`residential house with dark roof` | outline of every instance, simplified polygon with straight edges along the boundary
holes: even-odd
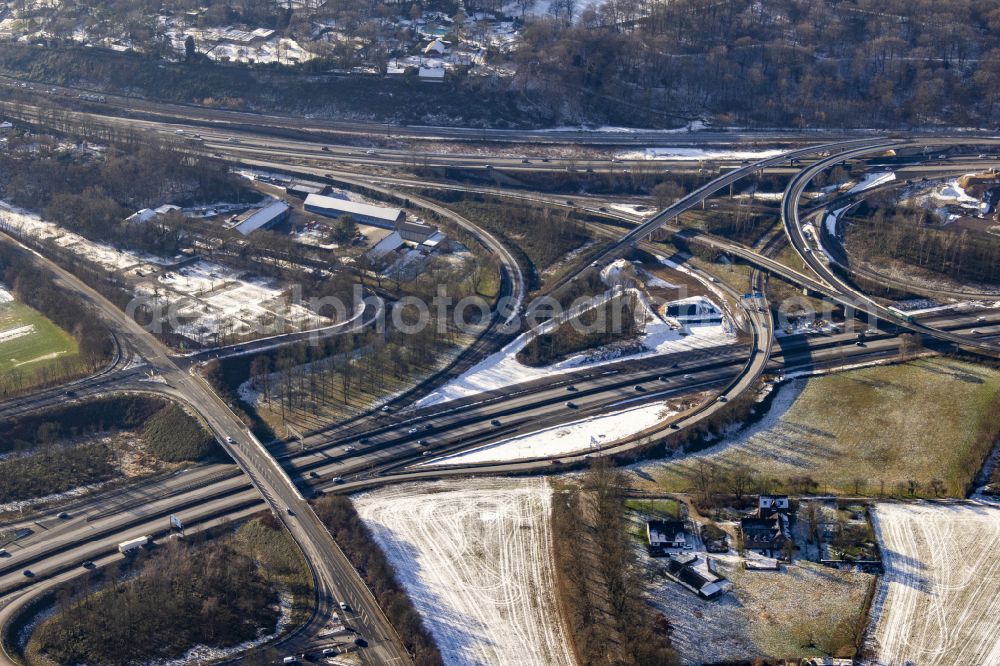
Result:
[[[667,548],[683,548],[687,543],[684,521],[665,521],[653,520],[646,523],[647,540],[650,555],[662,555]]]
[[[749,517],[741,519],[740,526],[744,548],[752,550],[762,550],[770,554],[781,549],[785,542],[786,536],[783,528],[784,523],[780,514],[776,513],[768,517]]]

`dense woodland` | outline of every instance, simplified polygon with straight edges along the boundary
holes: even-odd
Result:
[[[126,580],[111,572],[100,591],[92,592],[84,582],[83,589],[64,589],[57,600],[56,615],[38,625],[29,645],[29,654],[40,654],[58,664],[143,664],[159,659],[178,658],[194,645],[231,646],[275,632],[279,616],[279,593],[302,595],[307,603],[308,570],[290,537],[278,525],[255,521],[232,534],[196,547],[181,541],[167,543],[141,564],[137,576]]]
[[[450,202],[449,207],[495,235],[515,251],[530,288],[541,287],[542,277],[540,273],[551,267],[568,253],[581,247],[587,242],[589,236],[582,222],[568,212],[548,207],[540,207],[498,200],[480,200],[469,198]]]
[[[407,94],[412,103],[400,106],[381,94],[398,83],[374,84],[362,98],[349,93],[356,83],[298,89],[295,95],[277,94],[279,87],[299,85],[290,79],[269,79],[277,88],[256,91],[242,73],[239,85],[226,85],[226,73],[237,68],[199,63],[197,75],[183,85],[178,71],[140,73],[141,68],[110,65],[118,57],[107,53],[108,65],[83,54],[68,59],[35,50],[4,53],[11,68],[56,80],[87,80],[143,88],[152,95],[262,106],[312,104],[314,111],[366,113],[392,117],[436,116],[481,123],[505,120],[525,125],[588,121],[670,126],[695,118],[707,118],[719,125],[902,126],[941,124],[964,126],[996,125],[1000,117],[1000,9],[994,0],[734,0],[722,3],[715,0],[608,0],[593,10],[573,0],[559,0],[549,14],[526,23],[520,44],[509,53],[490,53],[491,60],[515,72],[511,77],[497,73],[460,76],[433,90],[415,85]],[[303,37],[311,30],[311,20],[336,20],[339,27],[360,40],[360,48],[333,49],[300,67],[314,75],[364,62],[377,65],[387,60],[389,44],[406,44],[406,38],[384,30],[385,16],[410,16],[413,2],[332,2],[290,10],[278,0],[225,1],[204,3],[166,2],[167,10],[208,5],[203,21],[211,25],[242,23],[272,27],[291,37]],[[154,34],[147,14],[135,3],[106,0],[86,6],[67,5],[53,27],[66,35],[82,16],[111,35],[135,40],[156,57],[169,52]],[[466,11],[499,9],[497,0],[465,2]],[[458,14],[457,2],[423,2],[423,7]]]
[[[525,31],[525,42],[515,55],[518,88],[538,99],[572,100],[577,105],[633,104],[640,108],[691,116],[710,114],[722,124],[889,126],[941,123],[957,124],[996,123],[1000,109],[1000,7],[992,0],[777,0],[753,1],[677,0],[665,3],[648,0],[609,0],[594,14],[585,13],[581,23],[570,27],[555,21],[534,24]]]
[[[887,258],[904,262],[948,277],[960,282],[1000,283],[1000,238],[983,230],[974,230],[949,227],[938,224],[926,209],[911,207],[898,207],[886,201],[884,205],[866,204],[850,220],[845,237],[847,251],[866,261],[876,264]]]
[[[221,162],[183,153],[173,146],[133,133],[120,133],[106,148],[90,149],[82,141],[75,149],[53,136],[13,136],[0,154],[0,197],[18,206],[41,213],[43,217],[90,239],[168,255],[179,250],[181,237],[195,224],[178,215],[156,225],[126,223],[124,219],[139,209],[169,203],[182,206],[222,201],[255,202],[262,197],[242,185]]]

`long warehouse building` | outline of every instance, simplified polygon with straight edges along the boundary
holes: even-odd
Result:
[[[236,224],[235,230],[245,236],[261,228],[267,229],[281,223],[289,217],[291,210],[288,204],[282,201],[275,201],[263,208],[255,211],[246,216]]]
[[[329,217],[351,216],[358,223],[389,229],[396,229],[398,225],[406,219],[406,212],[400,209],[377,206],[318,194],[310,194],[305,198],[304,209],[310,212]]]

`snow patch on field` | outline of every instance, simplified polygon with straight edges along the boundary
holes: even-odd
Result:
[[[468,396],[542,378],[554,377],[570,371],[588,367],[595,367],[621,360],[621,353],[609,353],[601,356],[585,352],[548,366],[535,368],[522,365],[515,356],[530,340],[534,333],[530,331],[523,334],[458,377],[419,401],[416,407],[425,407]],[[728,324],[694,325],[687,327],[688,335],[684,335],[658,319],[647,324],[645,334],[641,340],[646,351],[629,355],[630,360],[665,354],[725,345],[734,341]]]
[[[886,172],[870,173],[866,174],[863,179],[848,190],[847,194],[856,194],[895,180],[896,177],[894,171],[884,171]]]
[[[789,437],[789,433],[779,431],[782,426],[782,418],[789,410],[805,388],[807,380],[803,378],[785,382],[779,386],[770,407],[761,419],[751,426],[723,438],[719,443],[691,454],[672,458],[667,461],[641,462],[628,467],[640,476],[646,476],[657,468],[671,465],[682,459],[711,458],[732,449],[738,449],[753,453],[775,457],[773,445],[774,440]]]
[[[680,287],[646,271],[642,271],[642,277],[648,288],[680,289]]]
[[[34,324],[29,324],[0,332],[0,343],[4,343],[29,335],[34,332],[35,328]]]
[[[748,192],[735,195],[734,198],[742,200],[768,201],[775,202],[779,202],[783,200],[784,194],[783,192],[756,192],[750,193]]]
[[[842,215],[850,206],[845,206],[827,214],[824,221],[826,231],[831,237],[836,237],[837,233],[837,225],[839,220]]]
[[[692,161],[707,160],[761,160],[780,155],[785,151],[779,150],[716,150],[696,148],[670,147],[656,147],[644,149],[640,151],[630,151],[617,154],[618,159],[633,160],[688,160]]]
[[[280,334],[288,325],[298,330],[332,324],[331,319],[316,316],[300,303],[291,303],[276,281],[265,278],[244,277],[241,272],[207,261],[202,260],[157,277],[157,291],[165,287],[179,296],[169,299],[180,304],[176,312],[185,323],[177,327],[177,332],[192,339],[215,335],[230,325],[239,334],[246,335],[256,330]],[[151,295],[153,287],[147,288]]]
[[[642,133],[671,134],[681,134],[700,131],[707,129],[708,125],[702,120],[695,120],[688,123],[684,127],[668,129],[653,129],[632,127],[616,126],[602,126],[595,128],[591,128],[580,126],[565,126],[542,130],[546,132],[589,132],[606,133],[627,134]]]
[[[658,402],[639,407],[585,419],[512,438],[435,460],[422,466],[448,465],[508,461],[572,454],[601,448],[611,443],[657,425],[676,413],[669,410],[664,403]]]
[[[934,194],[936,198],[943,201],[961,204],[969,204],[978,208],[980,201],[976,198],[968,194],[960,184],[958,179],[953,179]]]
[[[644,205],[628,204],[611,204],[609,209],[632,215],[643,217],[648,217],[653,215],[658,212]]]
[[[877,656],[874,662],[880,666],[975,664],[1000,664],[1000,596],[996,593],[1000,578],[1000,560],[995,552],[1000,536],[1000,508],[975,503],[945,504],[921,503],[911,504],[880,503],[873,512],[873,520],[882,550],[885,571],[872,610],[871,641]]]
[[[605,349],[589,350],[548,366],[540,367],[525,366],[515,357],[538,333],[530,329],[455,379],[418,401],[416,407],[425,407],[533,380],[555,377],[570,371],[586,367],[595,367],[620,360],[623,351],[613,346]],[[679,329],[663,320],[658,313],[652,311],[649,300],[643,292],[634,289],[647,312],[648,320],[640,340],[643,350],[629,355],[630,360],[730,344],[734,339],[733,325],[724,315],[719,322],[699,324],[693,322],[685,324]],[[600,275],[607,285],[626,281],[635,274],[635,267],[629,262],[620,259],[606,267]],[[718,313],[723,311],[708,299],[702,299]],[[678,265],[662,258],[665,264],[678,269]]]
[[[561,622],[554,590],[554,570],[550,549],[550,510],[552,490],[544,480],[482,479],[389,487],[354,497],[357,511],[394,568],[400,580],[434,638],[446,665],[517,664],[521,666],[565,665],[575,663]]]

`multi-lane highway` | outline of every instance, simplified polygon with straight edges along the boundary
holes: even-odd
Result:
[[[854,138],[865,133],[846,131],[811,131],[807,133],[780,130],[751,132],[715,131],[686,132],[682,131],[640,130],[606,131],[581,129],[502,129],[400,125],[360,120],[354,121],[332,120],[275,114],[265,114],[185,104],[159,102],[134,96],[111,95],[99,90],[5,77],[0,77],[0,84],[10,91],[10,97],[28,95],[42,102],[66,100],[70,106],[76,106],[75,99],[81,94],[101,94],[105,101],[86,105],[106,115],[116,115],[133,120],[147,118],[162,122],[182,123],[189,126],[248,132],[268,136],[284,136],[316,141],[326,138],[356,137],[366,140],[389,138],[428,141],[588,145],[633,146],[691,144],[703,145],[758,142],[777,143],[796,141],[806,135],[809,141],[833,141]]]
[[[839,275],[821,253],[814,252],[806,236],[800,217],[800,205],[804,192],[814,178],[823,171],[848,160],[871,156],[889,149],[898,149],[903,147],[936,146],[969,143],[967,139],[926,139],[919,142],[907,144],[900,140],[877,142],[853,148],[839,154],[820,160],[805,168],[788,183],[782,202],[782,220],[789,240],[803,262],[843,299],[853,299],[859,308],[866,310],[881,319],[929,337],[954,344],[958,347],[996,356],[1000,353],[1000,348],[994,342],[967,335],[963,335],[926,326],[901,315],[873,299]],[[974,142],[978,144],[1000,145],[1000,139],[978,139]]]
[[[380,484],[453,475],[539,472],[586,461],[585,454],[504,463],[454,464],[431,468],[418,465],[432,458],[492,443],[517,434],[637,404],[703,391],[706,397],[690,410],[648,432],[611,444],[604,454],[622,453],[644,445],[642,439],[695,425],[753,386],[763,372],[835,366],[886,358],[899,349],[892,331],[878,334],[859,347],[853,332],[827,338],[782,338],[776,345],[768,308],[745,310],[751,343],[603,366],[434,407],[390,415],[375,414],[315,433],[291,448],[283,442],[267,450],[195,372],[184,371],[201,357],[179,360],[134,322],[70,274],[39,256],[61,285],[84,298],[107,319],[117,334],[123,357],[100,376],[80,381],[73,391],[79,399],[115,390],[148,390],[173,397],[201,416],[237,464],[195,468],[184,475],[151,481],[138,488],[81,501],[68,520],[40,519],[46,528],[17,543],[6,561],[0,559],[0,627],[47,587],[82,573],[78,565],[86,560],[102,563],[115,560],[114,544],[130,536],[163,533],[166,515],[181,511],[189,525],[203,527],[268,506],[288,528],[312,567],[318,590],[316,614],[288,647],[305,644],[325,622],[336,601],[347,600],[358,612],[356,623],[369,644],[362,657],[370,663],[405,663],[409,658],[389,622],[304,498],[316,490],[345,492]],[[610,261],[657,230],[667,229],[735,256],[848,307],[870,303],[879,316],[887,311],[808,259],[798,217],[802,193],[814,175],[834,163],[876,153],[903,140],[851,138],[798,149],[733,169],[614,239],[594,263]],[[336,136],[373,136],[370,124],[311,121],[109,97],[108,114],[142,114],[141,121],[105,115],[103,122],[144,125],[162,132],[203,132],[192,144],[192,150],[218,152],[235,163],[274,164],[286,160],[308,163],[303,170],[329,168],[329,162],[405,167],[406,151],[368,152],[319,142]],[[793,244],[819,278],[795,271],[762,253],[733,242],[678,228],[677,216],[747,176],[809,156],[820,158],[793,178],[784,200],[785,223]],[[389,128],[397,139],[483,141],[517,144],[653,145],[665,139],[663,134],[557,133],[439,128]],[[511,253],[499,240],[439,204],[421,199],[416,202],[474,233],[498,259],[505,276],[503,293],[516,304],[505,313],[493,312],[495,326],[514,316],[525,299],[523,279]],[[986,339],[1000,334],[1000,319],[950,315],[929,325],[889,317],[894,325],[928,334],[933,344],[957,342],[977,350],[994,350],[993,344],[978,338],[968,345],[968,331],[976,327]],[[552,170],[571,166],[508,155],[478,164],[479,157],[443,152],[422,161],[487,170],[502,166],[514,171]],[[61,395],[51,391],[0,407],[0,418],[47,406]],[[372,178],[340,173],[337,179],[379,191]],[[626,167],[604,158],[582,163],[582,168],[615,170]],[[290,337],[252,343],[252,351],[297,339]],[[754,135],[757,141],[802,141],[783,133],[779,136]],[[566,273],[556,286],[565,285],[588,267],[583,265]],[[466,353],[472,359],[492,349],[485,343]],[[244,346],[211,353],[250,353]],[[687,141],[686,135],[668,136],[671,144]],[[762,292],[765,284],[758,272],[753,283]],[[79,117],[94,120],[103,114],[91,111]],[[30,566],[37,576],[28,579],[21,572]],[[570,386],[575,408],[565,405]],[[359,314],[358,326],[367,319],[368,308]],[[251,140],[230,140],[234,132]]]
[[[317,488],[342,492],[386,482],[372,471],[381,467],[392,479],[437,477],[470,472],[489,473],[546,469],[550,461],[542,459],[511,464],[481,464],[473,471],[462,467],[417,471],[409,467],[427,460],[416,438],[425,439],[436,453],[486,444],[544,425],[576,419],[584,415],[689,393],[691,389],[712,390],[727,383],[745,367],[748,349],[742,345],[675,355],[573,373],[555,382],[538,381],[467,401],[461,407],[445,404],[386,419],[385,425],[362,434],[342,433],[325,448],[286,455],[285,466],[305,493]],[[233,465],[198,466],[183,473],[81,501],[65,509],[71,514],[67,521],[52,515],[32,519],[29,524],[44,527],[9,549],[13,557],[0,561],[0,593],[9,593],[35,584],[20,574],[27,567],[43,578],[114,553],[114,544],[132,535],[165,532],[170,513],[182,516],[186,525],[195,525],[227,515],[240,515],[267,506],[244,475]],[[771,372],[851,364],[898,354],[898,340],[888,332],[872,336],[859,348],[853,332],[829,336],[795,336],[782,338],[769,365]],[[1000,333],[1000,314],[983,323],[975,314],[936,320],[936,328],[966,330],[976,326],[992,337]],[[572,397],[580,410],[566,409],[567,387],[573,385]],[[344,445],[357,447],[353,456],[342,450]],[[490,434],[473,441],[469,437],[486,432]],[[634,389],[635,385],[647,388],[640,396]],[[576,456],[563,456],[563,460],[571,463]]]
[[[149,390],[171,395],[200,416],[264,498],[273,512],[287,528],[303,552],[313,572],[317,590],[317,609],[309,623],[317,630],[326,625],[330,613],[339,600],[349,599],[361,615],[360,625],[370,646],[364,653],[374,663],[407,663],[409,655],[372,595],[286,472],[200,376],[181,370],[171,357],[169,351],[150,333],[103,297],[69,272],[35,252],[38,264],[54,275],[59,285],[89,303],[107,322],[116,333],[120,344],[126,345],[141,357],[161,381],[150,384]]]

